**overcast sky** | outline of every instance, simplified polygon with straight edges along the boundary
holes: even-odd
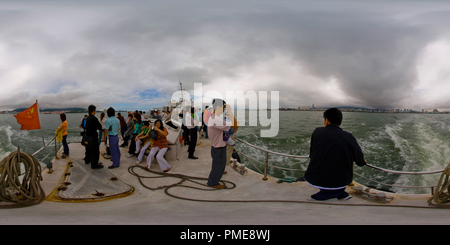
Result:
[[[194,83],[202,83],[203,91],[216,90],[225,95],[225,91],[279,91],[281,106],[294,107],[314,104],[318,107],[341,106],[357,106],[373,108],[443,109],[450,110],[450,1],[408,1],[404,0],[374,1],[341,1],[325,0],[303,1],[188,0],[134,1],[2,1],[0,7],[0,110],[28,107],[38,99],[42,108],[83,107],[93,104],[100,108],[114,107],[118,109],[147,109],[167,105],[180,80],[187,91],[193,95]]]

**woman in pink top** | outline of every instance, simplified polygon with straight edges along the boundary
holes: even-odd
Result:
[[[224,173],[226,165],[226,144],[223,140],[223,132],[229,130],[233,121],[234,123],[234,116],[230,107],[221,99],[213,99],[213,112],[210,117],[208,121],[208,132],[211,143],[212,168],[208,179],[208,185],[212,187],[221,189],[227,187],[219,183]],[[225,106],[230,116],[231,121],[228,126],[222,116]]]

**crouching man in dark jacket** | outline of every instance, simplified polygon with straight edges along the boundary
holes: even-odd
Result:
[[[341,111],[335,107],[324,111],[324,123],[325,127],[316,128],[311,137],[310,158],[310,162],[304,176],[305,180],[312,186],[320,189],[319,192],[311,196],[310,200],[324,201],[332,198],[336,198],[340,200],[347,200],[351,198],[345,190],[346,186],[353,182],[353,162],[360,166],[364,166],[366,162],[360,147],[352,134],[345,131],[340,128],[343,116]]]

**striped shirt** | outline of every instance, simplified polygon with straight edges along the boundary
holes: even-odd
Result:
[[[153,147],[159,147],[160,149],[164,148],[168,148],[168,144],[166,136],[162,135],[161,133],[157,131],[158,137],[157,135],[157,140],[153,142]],[[168,135],[168,132],[166,128],[164,128],[164,133],[165,131]]]

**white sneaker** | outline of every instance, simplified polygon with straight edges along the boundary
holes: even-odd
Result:
[[[140,160],[136,161],[136,164],[140,164],[142,161],[143,160]]]
[[[133,154],[127,154],[126,157],[129,158],[133,157],[135,155]]]
[[[338,199],[338,200],[342,201],[346,201],[352,199],[352,196],[348,195],[350,196],[348,196],[344,198]]]

